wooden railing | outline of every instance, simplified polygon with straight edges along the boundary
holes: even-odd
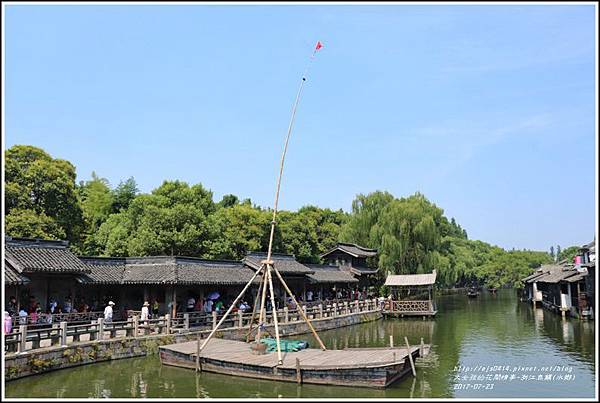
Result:
[[[401,313],[405,312],[409,313],[428,312],[434,312],[434,307],[432,301],[428,300],[412,300],[394,301],[386,300],[384,304],[384,311],[391,312],[396,312]]]
[[[83,312],[69,313],[49,314],[43,313],[35,315],[29,315],[22,317],[16,316],[12,316],[12,326],[17,327],[22,324],[31,325],[46,325],[46,326],[65,321],[72,323],[81,322],[79,323],[88,322],[103,317],[103,311],[95,311],[93,312]],[[113,316],[117,319],[120,319],[120,313],[115,312]]]
[[[102,318],[98,318],[87,323],[79,323],[75,324],[64,321],[43,326],[22,324],[12,329],[11,333],[5,335],[5,351],[22,353],[29,350],[59,345],[64,346],[83,341],[103,340],[122,337],[137,337],[146,335],[185,333],[191,331],[214,329],[224,313],[213,312],[209,313],[199,312],[179,313],[173,318],[169,315],[143,321],[136,315],[124,321],[106,321]],[[301,306],[309,319],[322,319],[381,310],[376,299],[368,300],[330,304],[326,305],[320,304],[311,307]],[[273,324],[275,313],[279,323],[283,324],[303,321],[302,315],[298,309],[290,309],[286,308],[268,312],[264,321],[265,325]],[[231,313],[222,325],[222,329],[243,328],[248,328],[252,319],[252,313]],[[257,313],[254,318],[255,324],[258,319]]]

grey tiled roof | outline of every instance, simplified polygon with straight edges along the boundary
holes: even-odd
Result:
[[[338,243],[336,247],[325,253],[320,256],[324,257],[336,251],[341,251],[351,255],[355,257],[371,257],[377,255],[377,249],[373,249],[360,246],[355,244],[349,243]]]
[[[67,241],[48,241],[31,239],[6,237],[5,242],[5,248],[6,258],[12,262],[14,267],[24,273],[33,272],[54,272],[83,273],[89,270],[85,264],[75,255],[69,250]]]
[[[29,278],[18,272],[9,261],[5,260],[5,268],[4,273],[5,285],[11,286],[20,285],[26,284],[30,282]]]
[[[543,265],[541,268],[544,274],[532,280],[536,282],[547,283],[557,283],[579,273],[578,271],[571,266],[547,265]],[[528,281],[531,282],[531,280]]]
[[[424,274],[418,274],[396,275],[388,275],[385,282],[385,286],[412,286],[431,285],[435,283],[436,279],[436,272],[435,269],[432,273]]]
[[[184,260],[178,259],[177,269],[178,283],[183,284],[211,284],[234,285],[241,285],[246,284],[252,277],[255,272],[239,261],[213,260],[195,259]],[[258,277],[253,281],[257,284],[260,281]]]
[[[176,265],[171,263],[152,263],[148,264],[126,264],[123,279],[123,284],[176,284],[177,280]]]
[[[546,272],[543,271],[542,268],[538,268],[530,275],[522,279],[521,281],[525,282],[529,282],[529,283],[533,282],[534,279],[541,276],[545,274]]]
[[[374,274],[378,272],[378,268],[374,269],[365,267],[358,267],[352,266],[349,271],[359,276],[364,275]]]
[[[238,261],[221,261],[184,257],[169,257],[160,256],[156,257],[108,258],[82,258],[91,269],[93,273],[80,277],[80,282],[87,284],[221,284],[225,285],[246,284],[252,277],[253,271]]]
[[[346,271],[340,270],[340,268],[336,266],[322,265],[311,265],[307,265],[310,269],[314,271],[314,274],[309,274],[308,277],[310,282],[315,283],[355,283],[359,281],[350,273]]]
[[[311,274],[313,271],[306,266],[296,261],[294,255],[282,254],[277,254],[273,253],[271,258],[274,263],[274,267],[282,274],[295,275],[300,275]],[[243,260],[243,262],[254,270],[258,270],[261,266],[261,262],[266,259],[268,253],[262,252],[249,252]]]
[[[578,274],[571,276],[565,279],[568,282],[576,282],[584,279],[588,274],[589,273],[578,273]]]
[[[87,265],[91,272],[78,277],[78,281],[85,284],[121,284],[123,281],[123,277],[125,269],[125,258],[111,258],[89,257],[80,257],[81,260]]]

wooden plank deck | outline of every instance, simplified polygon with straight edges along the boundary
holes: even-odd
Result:
[[[278,365],[277,353],[253,354],[249,344],[242,341],[220,339],[212,339],[200,354],[201,370],[232,375],[284,381],[354,386],[377,387],[385,387],[410,372],[410,367],[408,358],[409,350],[405,347],[385,348],[387,347],[334,350],[307,349],[296,352],[282,352],[282,364]],[[195,368],[197,341],[159,346],[161,359],[164,364],[190,368]],[[410,354],[415,358],[420,356],[420,346],[416,345],[410,347]],[[298,369],[296,359],[300,360],[300,370]],[[427,353],[429,346],[427,345],[424,352]]]
[[[402,362],[407,356],[407,349],[402,347],[388,348],[329,350],[324,351],[310,348],[295,352],[282,352],[282,359],[283,363],[279,368],[296,368],[296,357],[300,360],[302,367],[317,366],[321,369],[342,367],[350,365],[373,366],[395,362]],[[272,352],[261,355],[253,354],[250,349],[250,344],[240,341],[220,339],[212,339],[201,353],[201,358],[203,358],[269,367],[271,368],[277,366],[277,352]],[[188,355],[195,360],[197,348],[197,341],[192,341],[162,346],[161,349],[167,349]],[[418,351],[419,345],[411,346],[411,353]]]

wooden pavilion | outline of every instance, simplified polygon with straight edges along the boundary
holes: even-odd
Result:
[[[390,298],[387,299],[384,306],[384,314],[394,316],[434,316],[437,312],[434,300],[434,286],[436,278],[436,270],[431,273],[425,274],[388,275],[384,284],[390,288]]]

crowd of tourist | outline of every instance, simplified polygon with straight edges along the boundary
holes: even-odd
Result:
[[[115,302],[109,297],[105,297],[100,300],[95,298],[88,303],[84,297],[73,298],[69,294],[61,302],[51,299],[48,303],[48,308],[44,311],[34,295],[30,295],[27,304],[19,306],[15,297],[11,296],[6,306],[5,317],[10,319],[12,323],[41,325],[53,323],[53,315],[59,314],[82,313],[93,312],[104,318],[106,323],[112,321],[115,317],[126,318],[131,316],[138,311],[143,321],[159,317],[160,309],[160,302],[155,298],[150,301],[143,301],[140,308],[124,306],[117,308]],[[214,312],[221,315],[230,307],[234,300],[232,296],[222,296],[217,292],[213,292],[202,298],[197,295],[189,295],[185,301],[177,300],[175,310],[171,301],[166,306],[166,312],[173,314],[197,312],[207,314]],[[305,301],[300,293],[297,297],[297,302],[302,305],[318,301],[329,303],[341,300],[363,300],[374,296],[365,289],[332,289],[315,291],[309,290],[305,292]],[[291,310],[297,309],[293,299],[289,297],[285,299],[275,296],[275,305],[277,309],[287,308]],[[253,305],[246,299],[241,299],[232,310],[233,314],[239,311],[244,313],[253,311]],[[265,302],[267,311],[271,311],[273,307],[270,298],[266,298]]]

